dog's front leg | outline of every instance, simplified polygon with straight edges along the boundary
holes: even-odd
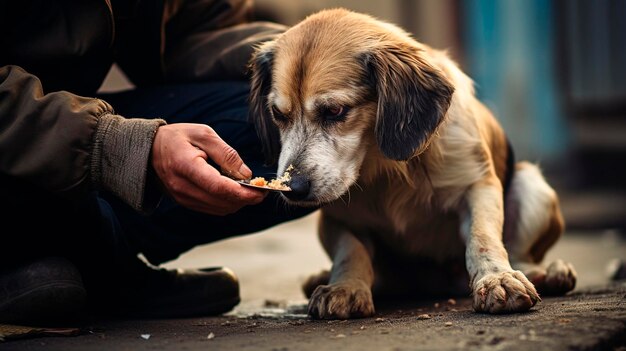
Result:
[[[374,307],[371,290],[374,277],[371,259],[371,253],[365,244],[340,223],[321,214],[319,232],[322,243],[333,263],[328,285],[319,285],[314,291],[309,301],[309,313],[313,318],[336,319],[343,319],[359,317],[368,317],[374,315]]]
[[[462,215],[462,226],[461,231],[466,244],[466,266],[471,278],[470,283],[473,296],[473,310],[480,312],[501,313],[525,311],[531,308],[540,299],[535,288],[522,272],[513,270],[509,262],[507,253],[502,240],[503,224],[504,219],[502,186],[494,175],[471,186],[467,193],[466,200],[467,206]]]

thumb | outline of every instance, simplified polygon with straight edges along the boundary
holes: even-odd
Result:
[[[212,129],[210,129],[208,140],[204,140],[196,145],[206,153],[208,157],[220,166],[222,172],[237,179],[248,179],[252,177],[252,172],[243,161],[236,150],[229,145]]]

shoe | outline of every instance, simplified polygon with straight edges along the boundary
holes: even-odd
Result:
[[[49,257],[7,269],[0,270],[0,323],[33,326],[57,326],[70,324],[81,320],[84,316],[86,305],[86,291],[79,271],[70,261],[59,257]]]
[[[132,264],[133,268],[120,273],[119,278],[109,283],[113,285],[94,293],[97,314],[106,314],[110,316],[140,318],[180,318],[218,315],[232,310],[240,301],[238,277],[229,269],[224,267],[215,267],[199,269],[171,270],[149,266],[138,260],[137,264]]]

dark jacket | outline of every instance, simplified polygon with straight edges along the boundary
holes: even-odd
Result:
[[[246,0],[150,0],[142,1],[120,0],[23,0],[3,3],[0,13],[0,165],[1,187],[12,187],[12,181],[29,184],[42,190],[72,196],[96,189],[110,191],[138,210],[149,211],[152,204],[145,203],[150,150],[157,128],[166,122],[160,119],[125,118],[115,114],[113,108],[104,101],[94,98],[112,64],[116,62],[136,87],[163,83],[219,80],[246,79],[246,64],[255,44],[272,38],[285,29],[280,25],[248,21],[252,4]]]

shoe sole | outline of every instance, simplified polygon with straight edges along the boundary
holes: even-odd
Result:
[[[228,299],[226,299],[213,303],[200,306],[197,304],[179,304],[167,310],[155,306],[154,308],[145,308],[140,311],[126,311],[132,316],[136,318],[165,318],[163,319],[176,318],[198,317],[207,316],[216,316],[230,311],[242,301],[239,296]]]
[[[70,281],[65,282],[61,281],[52,283],[42,284],[24,291],[4,301],[0,306],[0,323],[36,325],[60,324],[73,323],[82,319],[85,310],[87,295],[85,288],[80,284]]]

